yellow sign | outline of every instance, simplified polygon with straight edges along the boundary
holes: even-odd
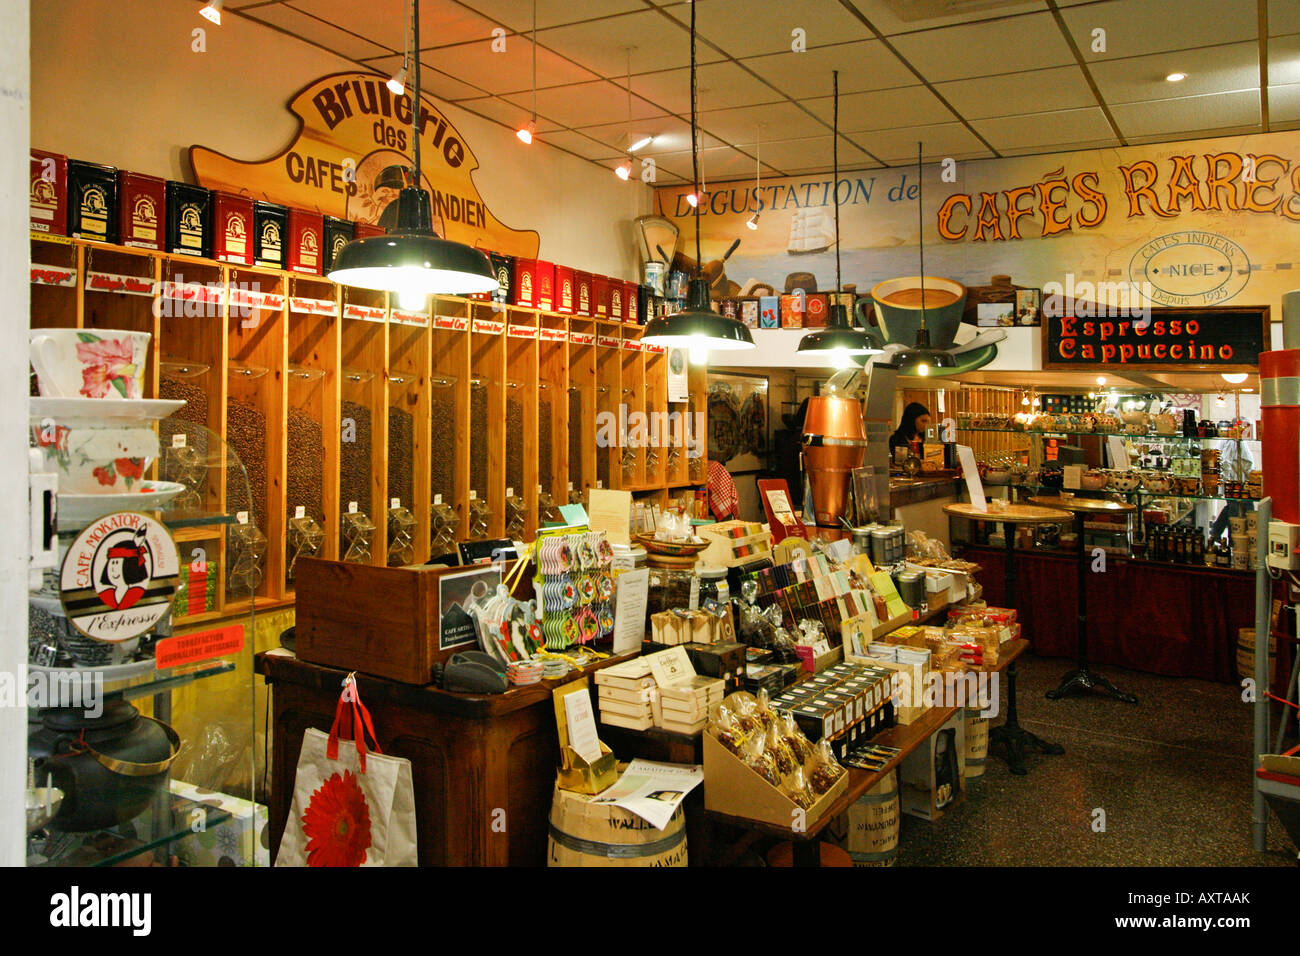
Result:
[[[245,162],[197,145],[189,151],[198,182],[205,187],[252,196],[370,224],[385,224],[394,214],[398,187],[379,177],[388,166],[413,164],[412,95],[393,96],[381,75],[357,72],[336,74],[319,79],[295,95],[289,105],[302,125],[288,149],[266,161]],[[479,164],[460,134],[423,96],[420,118],[422,184],[431,194],[435,230],[441,236],[485,250],[530,258],[536,257],[540,240],[537,231],[510,229],[492,214],[474,186],[472,174]]]

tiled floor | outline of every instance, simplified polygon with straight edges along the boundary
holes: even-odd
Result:
[[[899,865],[1091,865],[1122,866],[1295,865],[1297,851],[1276,818],[1270,820],[1268,850],[1260,855],[1252,850],[1252,713],[1235,686],[1168,678],[1104,667],[1103,671],[1123,690],[1139,696],[1137,707],[1099,696],[1050,701],[1043,696],[1071,666],[1068,661],[1028,656],[1021,661],[1018,694],[1022,726],[1066,749],[1064,756],[1030,755],[1028,776],[1014,777],[996,753],[990,753],[985,775],[969,789],[964,804],[934,824],[903,816],[899,853]],[[1093,830],[1098,810],[1104,811],[1105,832]]]

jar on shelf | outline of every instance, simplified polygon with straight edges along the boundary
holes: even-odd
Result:
[[[697,575],[699,579],[698,592],[698,603],[701,607],[706,601],[713,601],[719,603],[727,603],[730,599],[730,593],[727,568],[718,566],[697,567]]]

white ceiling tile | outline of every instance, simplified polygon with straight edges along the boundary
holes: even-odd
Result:
[[[509,45],[506,53],[493,53],[489,42],[465,44],[424,52],[421,62],[431,62],[448,75],[464,78],[493,94],[504,94],[532,89],[532,47],[527,41]],[[539,44],[537,55],[537,83],[539,88],[581,83],[597,79],[592,72],[562,58]]]
[[[632,125],[634,134],[647,134],[655,137],[650,144],[638,151],[638,155],[653,155],[689,151],[691,142],[689,123],[675,117],[663,116],[634,121]],[[624,150],[627,139],[627,124],[625,120],[614,123],[577,127],[584,135],[614,147],[620,152]],[[706,149],[730,145],[702,131],[699,140],[701,149]]]
[[[1012,70],[1033,70],[1068,65],[1075,62],[1067,43],[1049,13],[1023,15],[1012,19],[962,25],[895,37],[891,41],[901,54],[931,83],[1005,73]]]
[[[436,64],[436,54],[427,50],[422,56],[421,83],[423,92],[432,97],[448,102],[469,98],[483,97],[487,91],[460,81],[438,70]],[[404,57],[398,53],[385,56],[368,60],[366,64],[384,75],[391,76],[401,68]],[[413,81],[409,75],[406,82],[410,85]]]
[[[537,27],[539,31],[551,27],[607,16],[644,9],[645,5],[639,0],[602,0],[598,3],[587,2],[575,3],[570,0],[537,0]],[[523,33],[532,30],[532,4],[523,0],[464,0],[465,5],[517,32]]]
[[[1042,0],[992,0],[979,4],[962,4],[970,9],[958,14],[931,16],[926,4],[910,0],[855,0],[854,6],[879,30],[887,36],[994,18],[1043,11]]]
[[[1013,148],[1046,146],[1063,142],[1099,140],[1113,134],[1100,107],[1085,108],[970,121],[972,125],[999,153]]]
[[[359,35],[394,50],[405,51],[409,26],[408,4],[403,0],[368,0],[363,4],[350,0],[289,0],[287,5],[313,15],[333,25]],[[440,46],[481,39],[488,40],[494,23],[453,0],[421,0],[421,48]]]
[[[1295,33],[1300,33],[1300,5],[1293,0],[1269,0],[1268,9],[1268,17],[1269,35],[1277,36]]]
[[[1258,45],[1254,42],[1243,42],[1190,51],[1164,53],[1099,62],[1088,65],[1105,103],[1109,105],[1222,93],[1258,88],[1259,78]],[[1185,80],[1172,83],[1164,78],[1174,72],[1187,73]]]
[[[1191,138],[1211,138],[1253,134],[1261,132],[1258,124],[1247,124],[1247,125],[1207,128],[1196,132],[1194,137],[1190,134],[1182,131],[1174,133],[1157,134],[1132,137],[1128,137],[1128,145],[1144,145],[1181,142]]]
[[[960,155],[974,155],[986,152],[985,148],[973,134],[958,122],[857,134],[854,138],[863,148],[887,164],[896,165],[915,161],[918,141],[923,144],[923,156],[926,161],[936,161]]]
[[[1300,83],[1300,33],[1286,37],[1270,40],[1268,47],[1268,81],[1270,85],[1283,85]],[[1300,2],[1295,5],[1300,9]]]
[[[634,74],[689,66],[690,58],[689,32],[659,12],[643,8],[638,12],[538,31],[538,43],[585,65],[602,76],[624,77],[628,68],[628,46],[636,47],[631,52],[631,70]],[[697,63],[715,62],[725,58],[702,43],[697,47]]]
[[[830,128],[792,103],[786,102],[762,106],[733,109],[702,111],[699,115],[699,127],[729,143],[754,142],[757,127],[761,124],[765,125],[764,138],[787,139],[827,133]]]
[[[833,2],[807,3],[777,2],[773,0],[700,0],[696,15],[699,38],[724,50],[731,56],[737,58],[790,51],[794,42],[793,30],[802,29],[804,42],[808,48],[871,37],[869,30],[841,4]],[[666,8],[670,15],[689,27],[690,4]]]
[[[1188,139],[1201,135],[1203,131],[1260,123],[1258,90],[1128,104],[1116,104],[1111,110],[1122,134],[1128,137],[1140,137],[1186,133]]]
[[[769,165],[786,172],[795,169],[806,169],[813,168],[830,170],[833,166],[832,137],[828,134],[800,139],[762,143],[761,157],[765,166]],[[857,146],[841,137],[839,162],[842,169],[857,168],[864,164],[874,165],[869,157]]]
[[[1300,83],[1280,86],[1270,86],[1268,92],[1270,125],[1282,122],[1300,121]]]
[[[732,62],[718,62],[699,67],[697,81],[699,108],[737,107],[769,103],[785,99],[783,95]],[[687,117],[690,109],[690,90],[689,67],[632,76],[631,82],[633,91],[669,111]]]
[[[276,4],[251,9],[246,12],[247,16],[281,28],[292,34],[336,52],[347,58],[358,59],[377,56],[389,52],[386,48],[368,40],[360,38],[285,4]]]
[[[1119,141],[1111,136],[1106,138],[1090,141],[1046,144],[1047,145],[1010,147],[1000,150],[1001,155],[1010,156],[1062,153],[1089,149],[1112,148],[1119,146]]]
[[[537,136],[539,141],[562,148],[590,160],[614,160],[615,164],[623,155],[619,149],[591,138],[584,133],[568,130],[561,130]]]
[[[628,103],[626,90],[606,79],[588,83],[543,89],[536,92],[537,109],[539,113],[568,127],[580,127],[602,122],[628,122]],[[631,107],[633,121],[665,116],[664,111],[633,95]],[[521,108],[532,110],[532,92],[519,92],[505,98]]]
[[[741,178],[753,177],[754,171],[754,159],[730,147],[700,150],[700,173],[705,185]],[[687,176],[691,176],[692,158],[688,152],[666,154],[655,158],[658,164],[665,167],[684,170]]]
[[[525,126],[531,119],[531,108],[523,108],[496,97],[459,100],[455,105],[476,113],[515,129]],[[541,112],[537,122],[537,130],[540,135],[563,128],[564,124],[558,123]]]
[[[1256,0],[1219,0],[1189,3],[1185,0],[1112,0],[1112,2],[1075,7],[1062,11],[1063,18],[1085,60],[1094,61],[1249,40],[1258,37]],[[1105,51],[1093,51],[1095,29],[1105,30]]]
[[[840,70],[839,82],[841,94],[883,89],[914,84],[917,77],[878,40],[866,40],[810,49],[804,53],[783,52],[741,60],[742,64],[762,76],[787,95],[795,99],[824,95],[831,89],[831,75],[833,70]]]
[[[840,131],[849,132],[943,123],[955,119],[950,110],[926,87],[917,85],[903,88],[845,95],[841,94],[839,125]],[[803,104],[830,125],[833,118],[833,97],[803,100]]]
[[[1080,108],[1095,105],[1097,100],[1078,66],[1056,68],[969,79],[937,84],[935,89],[966,119],[1007,116],[1038,111]]]

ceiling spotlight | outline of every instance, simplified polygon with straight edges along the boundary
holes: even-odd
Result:
[[[536,131],[536,123],[533,121],[517,130],[516,135],[519,140],[525,144],[531,145]]]
[[[406,68],[405,63],[387,82],[387,88],[392,92],[394,96],[401,96],[405,93]]]
[[[1029,398],[1027,394],[1022,396],[1022,403],[1021,401],[1022,406],[1029,406],[1031,403]]]
[[[699,203],[699,198],[696,193],[692,192],[686,195],[686,200],[691,207],[694,208],[698,207]]]
[[[1225,381],[1232,384],[1240,384],[1246,381],[1248,377],[1248,373],[1221,373],[1221,378]]]
[[[746,226],[751,230],[757,230],[760,215],[757,211],[746,221]]]
[[[1097,376],[1096,381],[1097,385],[1101,386],[1105,386],[1107,382],[1106,376]]]
[[[1226,403],[1223,395],[1217,395],[1215,402],[1215,407],[1220,408],[1225,407]]]
[[[200,9],[200,15],[217,26],[221,26],[221,16],[223,0],[210,0]]]
[[[628,181],[632,168],[632,163],[631,159],[625,159],[614,170],[616,176],[624,181]]]
[[[1172,72],[1164,78],[1169,82],[1173,83],[1180,82],[1186,78],[1187,74],[1180,72]]]
[[[628,146],[628,152],[635,152],[647,146],[652,142],[654,137],[649,134],[634,134]]]
[[[1041,401],[1039,397],[1034,397],[1032,401],[1032,407],[1041,407]]]

